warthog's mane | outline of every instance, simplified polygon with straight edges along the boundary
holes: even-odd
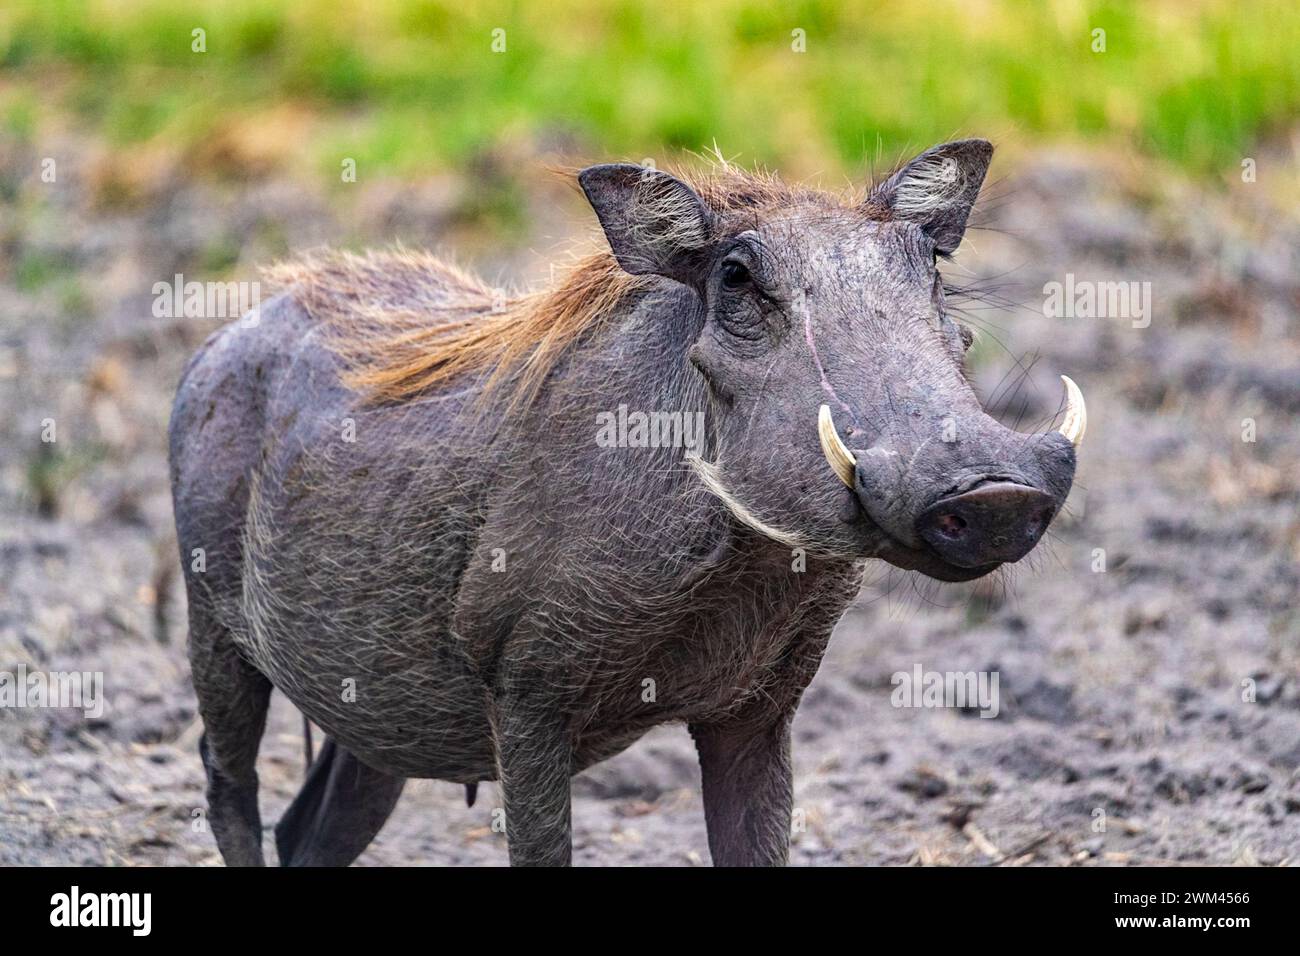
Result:
[[[272,266],[265,271],[271,285],[288,289],[325,330],[324,340],[343,362],[345,383],[369,401],[398,404],[433,392],[470,373],[486,373],[485,392],[508,382],[516,397],[531,398],[554,365],[579,338],[599,333],[604,323],[622,312],[617,306],[651,288],[655,278],[626,273],[608,250],[572,256],[553,286],[535,291],[500,290],[434,254],[395,248],[357,254],[329,250]],[[675,171],[724,222],[728,214],[752,213],[755,218],[796,207],[840,205],[849,198],[782,182],[777,176],[719,163],[702,172]]]

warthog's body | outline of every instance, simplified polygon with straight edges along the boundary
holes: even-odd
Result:
[[[778,862],[786,856],[790,807],[789,722],[836,622],[857,590],[864,557],[896,552],[843,530],[854,497],[829,474],[807,410],[788,413],[799,440],[751,434],[750,460],[759,468],[773,464],[795,507],[758,509],[741,468],[712,481],[684,460],[682,448],[605,447],[597,441],[597,413],[618,409],[706,413],[703,460],[716,463],[733,444],[719,416],[746,401],[730,389],[722,400],[688,358],[707,314],[699,292],[675,277],[643,276],[600,299],[601,319],[568,338],[523,398],[526,362],[506,386],[487,381],[493,367],[468,365],[398,399],[369,401],[359,393],[346,345],[366,342],[367,322],[330,322],[374,306],[491,322],[492,292],[437,261],[392,255],[303,270],[292,288],[264,305],[256,326],[230,325],[207,341],[185,371],[170,427],[177,523],[190,600],[192,667],[206,729],[204,749],[214,830],[227,862],[261,862],[254,759],[271,685],[280,689],[331,738],[302,793],[277,830],[285,862],[347,863],[363,849],[390,813],[405,777],[431,777],[466,783],[502,778],[512,861],[565,862],[569,855],[569,776],[622,750],[657,723],[687,721],[700,749],[711,847],[718,862]],[[849,258],[822,267],[852,273],[864,262]]]
[[[659,722],[723,716],[754,696],[798,693],[776,665],[807,642],[816,656],[861,576],[851,561],[813,561],[807,573],[791,574],[791,550],[731,524],[725,506],[701,486],[677,449],[598,448],[592,406],[544,396],[498,433],[463,412],[475,389],[408,405],[361,410],[339,382],[333,355],[312,340],[312,320],[292,300],[281,296],[268,304],[256,329],[228,326],[201,350],[176,410],[176,425],[190,436],[221,431],[220,455],[203,442],[178,451],[178,475],[192,496],[205,502],[180,518],[182,546],[208,547],[206,581],[228,581],[232,636],[254,665],[331,736],[369,764],[395,774],[472,782],[497,776],[483,689],[504,662],[527,656],[519,637],[542,620],[560,636],[533,665],[558,689],[573,679],[575,770],[614,754]],[[681,351],[642,341],[632,332],[623,347],[640,359],[617,369],[618,353],[604,350],[589,358],[611,365],[604,402],[638,408],[704,408],[707,402],[670,365]],[[649,329],[672,291],[644,302]],[[224,542],[245,545],[241,553],[212,553]],[[356,682],[356,703],[343,701],[346,680]],[[348,418],[355,422],[356,442],[342,438]],[[655,681],[651,702],[642,691],[646,679]]]

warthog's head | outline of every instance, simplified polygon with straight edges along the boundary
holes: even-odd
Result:
[[[715,403],[716,461],[700,463],[699,472],[739,519],[784,543],[840,556],[874,556],[943,580],[967,580],[1024,557],[1038,542],[1069,492],[1086,417],[1081,394],[1066,378],[1067,408],[1061,431],[1026,435],[1002,426],[985,413],[962,368],[971,335],[947,314],[937,261],[956,252],[993,151],[981,139],[936,146],[899,169],[858,202],[847,203],[757,177],[723,177],[692,187],[662,172],[631,165],[596,165],[579,176],[620,265],[630,273],[663,275],[691,287],[699,298],[689,359],[706,381]]]

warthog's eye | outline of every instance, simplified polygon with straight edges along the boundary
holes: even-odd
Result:
[[[722,267],[722,285],[729,290],[736,290],[748,285],[751,280],[750,270],[742,263],[734,261],[726,261]]]

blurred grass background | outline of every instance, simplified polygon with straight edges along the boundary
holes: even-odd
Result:
[[[89,130],[115,147],[162,143],[218,170],[297,162],[337,171],[340,156],[398,175],[464,163],[510,138],[577,143],[603,155],[637,159],[659,150],[701,150],[717,141],[727,155],[803,173],[851,173],[952,136],[978,133],[1006,142],[1052,139],[1113,140],[1200,173],[1234,172],[1254,142],[1290,128],[1300,111],[1300,3],[1168,0],[1146,3],[988,0],[878,3],[620,0],[551,0],[534,4],[429,0],[307,0],[280,4],[259,0],[12,0],[0,7],[0,124],[10,136],[33,137],[47,125]],[[206,53],[191,51],[195,28],[205,30]],[[1105,30],[1105,52],[1094,52],[1094,29]],[[794,52],[801,30],[806,52]]]

